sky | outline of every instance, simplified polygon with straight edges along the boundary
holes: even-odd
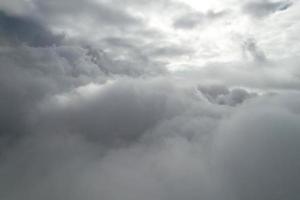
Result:
[[[85,0],[0,0],[0,200],[7,200],[163,200],[265,200],[300,199],[300,67],[300,1],[293,0]]]

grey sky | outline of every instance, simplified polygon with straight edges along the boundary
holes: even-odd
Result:
[[[200,200],[234,200],[299,199],[300,178],[299,173],[300,137],[300,76],[299,63],[300,3],[295,0],[284,1],[262,0],[159,0],[155,1],[137,0],[0,0],[0,199],[7,200],[120,200]]]

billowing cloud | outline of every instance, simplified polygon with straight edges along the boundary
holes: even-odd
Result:
[[[207,100],[213,103],[224,105],[236,106],[237,105],[242,103],[246,100],[250,98],[256,97],[258,94],[254,92],[249,92],[246,90],[241,88],[237,88],[229,89],[226,86],[222,85],[201,85],[197,87],[199,88],[198,89]]]
[[[125,0],[52,1],[34,0],[14,0],[0,2],[0,181],[0,200],[80,200],[84,199],[91,200],[146,200],[150,199],[169,200],[214,200],[218,199],[231,200],[299,199],[300,179],[298,175],[300,147],[300,113],[299,88],[300,82],[298,34],[299,8],[300,4],[294,1],[245,1],[227,0],[221,1],[167,0],[151,1]]]
[[[217,166],[220,170],[221,175],[228,190],[226,195],[230,198],[241,199],[268,199],[291,198],[298,198],[299,177],[296,172],[299,165],[298,157],[299,153],[299,127],[298,123],[299,119],[299,109],[295,108],[300,104],[297,99],[299,94],[287,94],[289,95],[266,97],[244,107],[230,119],[225,121],[220,127],[216,142],[216,146]]]

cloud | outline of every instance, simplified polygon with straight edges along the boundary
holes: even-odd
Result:
[[[195,12],[191,12],[186,14],[179,17],[174,21],[173,25],[175,28],[184,29],[191,29],[197,27],[198,25],[202,25],[205,23],[209,23],[209,24],[218,19],[223,17],[228,14],[228,11],[227,11],[223,10],[225,11],[220,11],[216,12],[212,11],[208,11],[207,13]]]
[[[6,44],[24,44],[32,46],[39,47],[55,45],[59,45],[63,39],[64,35],[58,35],[54,34],[49,30],[45,27],[32,19],[24,17],[12,16],[8,15],[0,10],[0,42]]]
[[[227,193],[229,198],[240,199],[266,199],[289,198],[296,198],[299,196],[297,191],[300,181],[297,171],[299,165],[297,157],[299,153],[299,127],[298,123],[299,119],[299,109],[294,110],[299,103],[298,99],[299,93],[294,94],[289,94],[281,96],[267,96],[251,104],[246,106],[227,120],[219,127],[219,131],[216,142],[217,168],[221,168],[223,180],[227,189],[231,191]]]
[[[146,200],[150,199],[169,200],[206,200],[299,199],[299,158],[300,109],[299,93],[300,77],[297,35],[298,4],[294,3],[292,7],[286,2],[196,1],[181,2],[168,0],[150,1],[127,0],[49,1],[35,0],[29,1],[0,2],[0,33],[1,37],[0,50],[0,199],[8,200],[80,200],[84,199],[91,200]],[[284,10],[282,15],[273,15],[262,20],[253,20],[238,11],[244,6],[244,12],[259,18]],[[173,70],[168,66],[179,66]]]
[[[253,92],[249,92],[246,90],[241,88],[237,88],[229,89],[226,86],[222,85],[201,85],[197,87],[199,88],[198,89],[207,100],[213,103],[224,105],[237,106],[235,105],[241,104],[245,101],[250,98],[256,97],[258,94]]]
[[[239,62],[217,63],[210,63],[198,69],[194,69],[175,72],[176,76],[180,77],[182,79],[186,80],[186,84],[199,84],[200,81],[202,84],[215,85],[224,85],[228,87],[235,87],[252,88],[252,89],[265,91],[298,90],[299,88],[299,77],[296,75],[299,71],[294,63],[296,63],[299,58],[291,57],[289,58],[275,61],[269,60],[267,62],[247,61]]]
[[[41,47],[34,47],[22,46],[14,47],[8,46],[1,48],[0,62],[2,63],[0,79],[1,86],[0,87],[1,92],[4,96],[0,102],[1,117],[3,124],[0,128],[0,135],[9,140],[15,137],[25,135],[31,132],[32,120],[34,121],[39,104],[45,100],[51,99],[51,96],[70,92],[78,87],[92,83],[101,84],[109,80],[114,79],[114,76],[127,76],[131,77],[146,76],[153,76],[153,74],[164,74],[163,70],[142,68],[136,65],[132,65],[124,66],[110,60],[111,59],[100,55],[96,59],[89,49],[77,46],[54,46],[45,48]],[[88,105],[82,109],[87,111],[93,108]],[[125,95],[124,98],[131,98]],[[118,112],[113,115],[117,116]]]
[[[255,61],[261,62],[265,62],[267,59],[265,54],[257,45],[256,39],[250,38],[245,41],[244,41],[242,46],[244,55],[247,56],[247,54],[250,54]]]
[[[13,0],[11,1],[1,1],[0,4],[1,10],[11,15],[15,15],[20,16],[26,15],[29,11],[32,11],[34,6],[32,1],[20,0]]]
[[[2,150],[0,165],[1,187],[0,197],[8,200],[25,199],[95,199],[104,198],[109,200],[118,198],[129,199],[201,199],[250,199],[254,196],[258,199],[281,197],[286,198],[297,197],[297,167],[299,120],[299,94],[290,92],[274,95],[255,95],[243,89],[229,89],[223,86],[201,86],[197,90],[177,84],[174,79],[165,75],[158,77],[109,77],[88,59],[87,50],[83,48],[60,47],[42,48],[23,47],[18,49],[10,48],[2,51],[2,61],[7,63],[5,70],[10,79],[1,76],[1,92],[11,92],[4,95],[18,101],[1,102],[2,115],[6,122],[1,127],[4,132],[10,130],[9,136],[16,131],[24,134],[9,145],[1,144]],[[10,104],[19,114],[9,116],[13,110],[5,110]],[[17,119],[26,125],[26,129],[19,125]],[[29,65],[20,65],[26,61]]]
[[[70,16],[80,19],[80,17],[86,17],[92,19],[90,20],[95,20],[99,21],[104,25],[108,25],[129,26],[137,24],[140,22],[138,18],[135,17],[129,13],[123,10],[121,10],[113,6],[108,3],[91,1],[91,0],[84,2],[76,0],[78,1],[72,1],[72,3],[67,1],[54,1],[50,2],[44,1],[34,1],[37,11],[41,16],[47,16],[50,20],[53,19],[68,20]]]
[[[296,188],[299,180],[294,176],[297,171],[298,133],[299,109],[298,93],[290,93],[279,95],[267,95],[245,101],[242,105],[233,107],[211,103],[199,99],[196,94],[187,89],[176,87],[170,82],[163,79],[126,79],[111,83],[82,87],[71,93],[56,95],[41,104],[42,112],[37,119],[32,133],[26,136],[15,145],[5,149],[0,166],[0,173],[3,175],[0,184],[6,190],[1,190],[0,197],[8,199],[78,199],[87,198],[92,200],[101,198],[146,199],[156,198],[163,199],[200,199],[214,199],[218,198],[231,199],[250,199],[254,196],[259,199],[278,197],[298,197]],[[207,93],[222,93],[212,87],[206,89]],[[111,144],[110,141],[126,140],[126,145],[118,143]]]
[[[167,44],[165,45],[161,45],[157,47],[152,47],[151,49],[151,45],[148,49],[149,53],[149,56],[154,57],[166,57],[170,58],[173,57],[177,57],[181,56],[188,55],[188,56],[194,53],[194,50],[189,48],[185,48],[181,46],[177,45]]]
[[[291,6],[292,6],[292,2],[288,1],[277,1],[273,2],[268,0],[263,0],[265,1],[261,1],[247,2],[243,7],[243,11],[248,14],[254,17],[258,17],[259,18],[267,16],[271,14],[279,11],[283,11],[287,9]]]
[[[84,91],[89,89],[92,86],[81,87],[78,91],[65,94],[61,94],[48,102],[41,109],[46,113],[42,113],[45,117],[44,122],[45,130],[51,130],[51,126],[66,131],[81,134],[95,141],[96,140],[103,145],[126,144],[137,140],[146,132],[152,129],[156,124],[161,122],[165,118],[170,118],[183,109],[185,102],[181,102],[177,97],[178,93],[166,81],[137,79],[135,80],[126,79],[97,86],[91,96],[87,99]],[[173,92],[174,96],[168,95]]]
[[[88,46],[85,48],[88,50],[87,55],[90,56],[92,62],[98,66],[102,71],[108,75],[125,75],[138,77],[144,75],[151,75],[153,76],[163,74],[167,74],[167,70],[166,70],[165,66],[159,63],[154,60],[150,60],[147,55],[142,53],[139,47],[135,47],[128,43],[123,43],[120,41],[110,41],[110,49],[114,51],[108,54],[101,49]],[[131,46],[126,48],[124,53],[123,48],[124,44],[125,45]],[[113,47],[117,44],[118,47]],[[111,44],[112,42],[116,44]],[[121,52],[123,54],[120,56]]]
[[[55,95],[42,101],[35,110],[34,122],[30,133],[26,135],[14,145],[4,149],[0,166],[0,174],[3,174],[0,184],[5,190],[1,190],[0,197],[7,199],[53,199],[97,199],[101,198],[112,199],[118,198],[131,199],[147,199],[154,198],[167,199],[171,198],[180,199],[184,197],[191,199],[202,197],[212,198],[212,190],[206,169],[204,147],[198,144],[204,136],[209,135],[226,109],[214,110],[210,105],[200,101],[189,91],[176,88],[169,80],[153,78],[145,79],[121,80],[103,85],[80,87],[74,92]]]
[[[4,97],[0,100],[1,119],[3,123],[1,126],[0,136],[13,138],[17,135],[23,135],[30,132],[30,125],[32,117],[39,102],[51,95],[64,91],[67,91],[77,85],[78,86],[84,83],[89,82],[92,77],[100,82],[106,79],[101,77],[102,72],[96,65],[89,61],[85,54],[85,50],[77,47],[60,47],[38,48],[22,46],[20,47],[1,47],[0,61],[2,65],[0,69],[1,74],[0,79],[1,84],[0,89]]]

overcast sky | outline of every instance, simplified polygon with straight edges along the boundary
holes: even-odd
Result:
[[[300,2],[295,0],[84,0],[0,0],[0,200],[202,200],[267,200],[300,199],[300,42]]]

